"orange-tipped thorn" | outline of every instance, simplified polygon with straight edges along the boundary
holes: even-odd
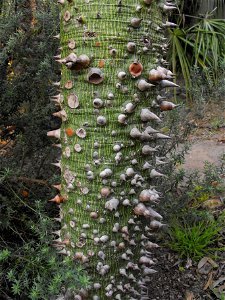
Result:
[[[59,195],[57,195],[52,199],[48,201],[51,202],[56,202],[54,203],[58,204],[62,203],[66,200],[65,197],[62,197],[64,196],[57,194]]]

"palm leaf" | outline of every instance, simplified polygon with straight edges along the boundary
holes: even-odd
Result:
[[[208,67],[212,68],[216,75],[218,68],[220,59],[224,57],[225,53],[224,33],[225,31],[225,20],[217,19],[211,19],[205,18],[187,30],[187,32],[193,40],[195,44],[194,53],[195,65],[201,55],[203,60],[208,66]]]
[[[174,73],[177,73],[177,64],[181,70],[182,73],[185,81],[186,89],[188,91],[190,87],[191,82],[190,79],[190,64],[188,58],[186,54],[186,48],[184,36],[185,36],[184,31],[178,28],[177,30],[177,28],[173,30],[169,30],[170,36],[171,52],[172,56],[172,68]]]

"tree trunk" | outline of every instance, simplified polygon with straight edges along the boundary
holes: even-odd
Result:
[[[149,71],[165,63],[163,57],[166,47],[163,35],[166,19],[165,11],[172,11],[172,5],[162,7],[159,1],[149,1],[123,0],[115,1],[109,0],[91,1],[77,0],[76,2],[59,0],[62,5],[60,35],[62,54],[57,59],[62,65],[62,73],[60,85],[61,94],[52,98],[63,108],[58,114],[63,120],[61,130],[51,132],[47,135],[58,137],[61,133],[62,159],[59,164],[62,169],[62,184],[61,195],[52,200],[60,204],[61,215],[60,219],[62,227],[58,247],[61,252],[74,257],[77,264],[82,264],[91,278],[91,287],[88,292],[87,299],[147,299],[146,284],[154,272],[152,259],[149,250],[157,245],[151,242],[152,231],[161,227],[161,216],[154,211],[160,194],[151,186],[161,183],[162,177],[160,159],[156,157],[159,150],[169,138],[157,131],[162,127],[160,118],[149,110],[160,113],[161,97],[156,98],[159,92],[168,82],[161,79],[168,79],[169,73],[163,69],[156,74],[160,77],[149,76]],[[150,126],[157,128],[155,132]],[[155,103],[151,109],[152,100]]]
[[[224,19],[225,17],[225,1],[223,0],[199,0],[189,3],[189,1],[183,1],[183,5],[184,7],[183,12],[186,14],[193,16],[206,15],[204,14],[209,13],[215,10],[213,14],[214,18],[217,19]],[[193,23],[194,21],[194,19],[190,21]]]
[[[225,1],[223,0],[210,0],[204,1],[200,0],[199,3],[199,9],[198,14],[202,14],[205,15],[208,11],[208,13],[212,11],[216,8],[217,8],[215,12],[214,13],[214,18],[221,18],[221,19],[225,18],[225,8],[224,10],[225,5]]]

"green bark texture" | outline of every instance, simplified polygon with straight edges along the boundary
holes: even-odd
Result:
[[[139,118],[143,108],[151,110],[151,104],[158,94],[159,87],[155,86],[142,92],[138,86],[142,78],[148,82],[148,74],[151,69],[163,64],[163,35],[162,24],[163,12],[159,1],[154,1],[149,5],[137,0],[114,1],[110,0],[78,0],[74,1],[62,1],[60,36],[62,50],[61,54],[62,72],[60,87],[64,122],[61,128],[62,160],[62,186],[61,195],[67,200],[60,204],[62,228],[60,238],[66,245],[62,252],[72,256],[77,264],[81,264],[90,276],[91,286],[86,297],[81,292],[76,299],[143,299],[148,296],[145,287],[151,275],[153,262],[149,252],[150,246],[145,246],[151,238],[151,224],[153,220],[160,221],[160,216],[152,217],[146,211],[133,213],[140,201],[140,195],[143,190],[149,189],[160,175],[149,174],[155,168],[155,157],[158,152],[143,155],[143,146],[149,145],[157,151],[165,141],[152,134],[143,133],[149,125],[159,129],[161,125],[157,120],[143,121]],[[128,68],[134,64],[142,63],[143,69],[142,74],[134,78]],[[79,57],[84,54],[90,58],[90,64],[83,67],[78,66]],[[63,60],[73,52],[78,58],[77,64],[70,59]],[[133,53],[128,51],[127,46],[129,42],[135,43],[136,47]],[[135,128],[142,133],[132,138],[129,133]],[[150,200],[143,205],[147,208],[156,206]],[[88,79],[92,68],[98,68],[97,72]],[[142,168],[146,161],[150,164],[150,168]],[[101,80],[102,75],[103,81],[98,84],[89,81]],[[160,113],[159,109],[153,109],[154,113]],[[75,40],[75,49],[71,46]]]

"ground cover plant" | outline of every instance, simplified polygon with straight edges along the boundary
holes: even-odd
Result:
[[[32,215],[32,219],[26,218],[27,228],[23,229],[27,237],[20,236],[21,240],[20,244],[10,241],[5,240],[1,243],[0,258],[1,273],[0,274],[1,286],[0,291],[2,299],[29,299],[33,300],[42,299],[46,300],[53,299],[65,289],[68,290],[87,285],[88,280],[78,268],[74,268],[74,263],[71,258],[64,258],[59,256],[53,248],[54,243],[52,231],[56,229],[53,220],[48,217],[42,206],[41,201],[36,201],[34,208],[36,212]],[[18,240],[19,230],[18,223],[13,230],[18,230],[15,234],[15,238]],[[11,229],[6,226],[8,233]],[[12,196],[11,200],[16,201]],[[53,241],[51,245],[49,241]],[[28,238],[28,232],[30,235]]]
[[[156,265],[157,274],[152,275],[152,280],[149,284],[149,292],[152,298],[157,298],[160,294],[160,299],[184,299],[195,298],[199,300],[206,299],[220,299],[224,294],[224,270],[224,248],[225,244],[224,237],[224,160],[216,166],[209,163],[205,164],[204,175],[196,171],[188,172],[180,168],[180,164],[182,161],[182,153],[178,158],[176,167],[178,171],[171,173],[169,179],[164,184],[165,192],[158,211],[164,216],[165,225],[153,241],[161,246],[159,249],[153,249]]]
[[[214,256],[214,252],[224,250],[224,248],[216,248],[214,245],[219,242],[222,238],[220,234],[223,228],[224,224],[223,222],[216,220],[204,220],[199,221],[195,221],[192,225],[188,224],[187,225],[184,219],[183,223],[177,224],[174,222],[169,229],[169,233],[171,241],[168,244],[171,249],[179,253],[180,257],[185,258],[191,258],[196,261],[205,256]]]

